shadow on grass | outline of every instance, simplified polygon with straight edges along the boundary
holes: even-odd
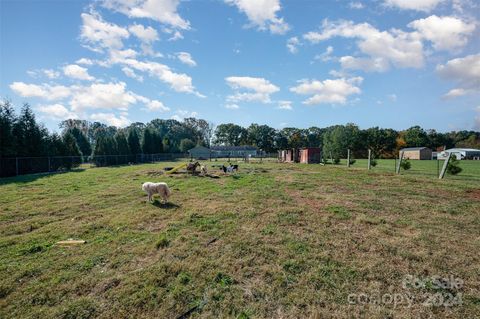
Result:
[[[155,199],[151,204],[159,208],[166,209],[172,209],[179,208],[180,206],[174,203],[169,202],[165,203],[161,203],[160,201]]]
[[[22,175],[11,177],[6,177],[0,178],[0,185],[3,185],[15,183],[27,183],[35,181],[35,180],[47,177],[54,175],[70,173],[77,173],[82,172],[86,170],[85,168],[77,168],[67,171],[48,172]]]

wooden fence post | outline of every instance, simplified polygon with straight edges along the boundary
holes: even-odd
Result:
[[[444,176],[450,160],[451,156],[451,152],[449,152],[449,154],[446,160],[445,161],[440,174],[439,177],[439,179],[443,179]]]
[[[347,149],[347,167],[350,167],[350,149]]]
[[[368,163],[367,165],[369,171],[371,168],[371,151],[372,150],[368,149]]]
[[[401,151],[399,157],[399,158],[396,169],[396,174],[399,174],[400,173],[400,169],[401,163],[403,159],[404,153],[405,152]]]

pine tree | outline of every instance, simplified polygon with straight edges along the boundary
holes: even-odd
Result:
[[[83,156],[90,156],[92,152],[91,146],[86,136],[79,128],[75,127],[71,127],[65,132],[72,134],[75,138],[78,146]]]
[[[117,148],[117,154],[122,155],[126,155],[130,153],[129,148],[128,142],[124,132],[122,131],[120,131],[116,133],[115,137],[114,137],[116,142]]]
[[[73,134],[69,133],[65,133],[63,137],[63,142],[65,149],[65,156],[81,156],[81,152],[79,148],[76,140]]]
[[[3,157],[16,156],[16,150],[15,139],[12,131],[16,121],[16,116],[10,102],[7,100],[2,104],[0,104],[0,158]]]
[[[48,136],[48,132],[44,127],[37,124],[34,114],[28,104],[25,104],[18,119],[14,125],[12,130],[13,134],[16,138],[17,156],[25,157],[32,156],[39,156],[46,155],[47,149],[46,137]]]
[[[136,130],[135,129],[131,129],[128,134],[127,140],[130,154],[134,154],[134,155],[142,153],[142,149],[141,149],[139,137]]]

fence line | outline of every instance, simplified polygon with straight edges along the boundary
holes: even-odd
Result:
[[[122,155],[111,155],[85,156],[56,156],[34,157],[22,157],[0,158],[0,177],[7,177],[30,174],[68,171],[82,165],[90,165],[90,167],[99,167],[119,165],[133,164],[152,163],[164,161],[172,161],[180,159],[193,159],[186,153],[159,153],[157,154],[144,154]],[[212,156],[209,160],[224,158],[228,160],[239,159],[244,159],[244,157],[230,156],[232,157],[218,157]],[[270,157],[273,154],[267,154],[257,156],[261,159]]]

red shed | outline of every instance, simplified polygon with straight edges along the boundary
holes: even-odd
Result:
[[[300,149],[300,163],[312,164],[313,163],[320,163],[321,161],[321,148],[315,147],[307,147],[309,148],[304,148]]]

